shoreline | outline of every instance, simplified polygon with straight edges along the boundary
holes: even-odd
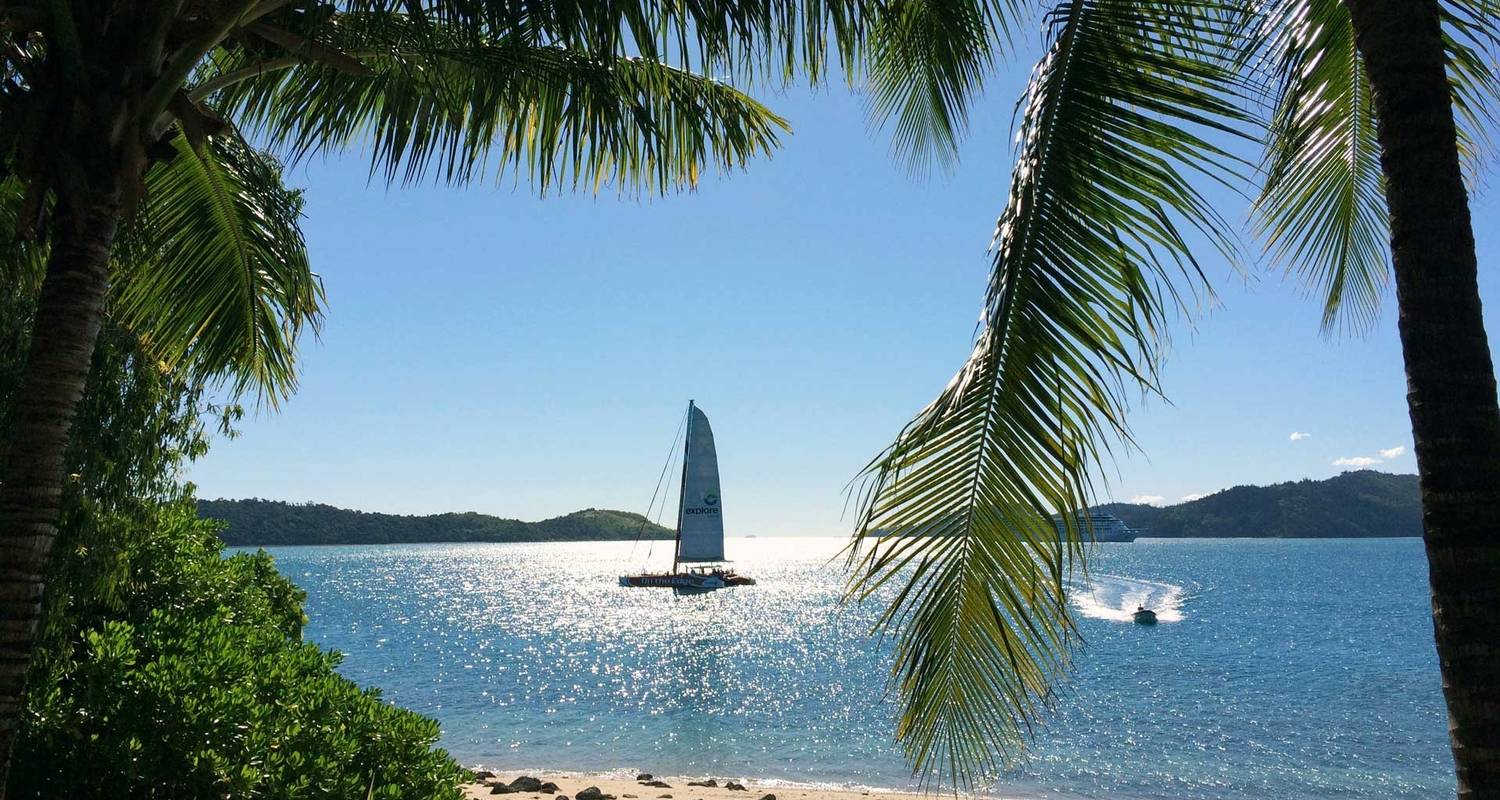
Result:
[[[478,782],[463,785],[465,796],[471,800],[488,800],[494,796],[510,800],[699,800],[868,800],[873,797],[882,800],[918,800],[936,795],[905,789],[773,779],[655,775],[628,770],[605,772],[576,772],[545,770],[516,771],[512,770],[494,771],[472,768],[481,778]],[[519,789],[510,789],[510,784],[527,776],[556,786],[544,786],[539,790],[527,790],[525,782]],[[982,797],[988,800],[1024,800],[1028,795],[1008,793],[1001,794],[964,795]],[[603,797],[578,794],[592,787],[598,789]],[[700,783],[714,781],[715,786],[689,785],[689,781]],[[637,780],[637,776],[648,776],[648,781]]]

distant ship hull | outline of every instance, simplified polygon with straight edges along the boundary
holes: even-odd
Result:
[[[1111,515],[1100,513],[1093,513],[1086,515],[1080,514],[1074,517],[1074,527],[1084,542],[1133,542],[1141,532],[1131,528],[1118,518]],[[1068,531],[1061,517],[1053,516],[1053,522],[1060,538],[1066,538]]]

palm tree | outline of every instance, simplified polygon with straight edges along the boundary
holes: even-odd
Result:
[[[1360,327],[1373,317],[1388,276],[1394,273],[1421,487],[1435,626],[1460,797],[1500,797],[1500,630],[1493,617],[1500,591],[1500,540],[1490,520],[1500,496],[1500,410],[1478,295],[1475,254],[1461,162],[1483,163],[1498,79],[1492,66],[1500,25],[1494,0],[1060,0],[1045,14],[1046,48],[1022,101],[1018,160],[992,245],[993,267],[973,351],[954,379],[866,469],[851,557],[857,598],[888,590],[892,601],[882,621],[896,636],[894,683],[903,705],[898,735],[917,771],[959,782],[996,767],[1041,716],[1075,639],[1065,586],[1088,534],[1073,516],[1094,498],[1091,476],[1113,447],[1132,445],[1125,417],[1131,393],[1159,391],[1157,374],[1167,318],[1209,291],[1189,245],[1189,231],[1233,257],[1238,237],[1198,191],[1200,180],[1260,184],[1253,208],[1270,255],[1302,272],[1326,297],[1324,325]],[[895,119],[896,140],[917,155],[951,155],[971,100],[1028,4],[1015,0],[976,3],[906,0],[870,26],[867,54],[875,115]],[[1241,142],[1265,148],[1260,165],[1237,158]],[[1052,515],[1059,513],[1069,534],[1060,542]]]
[[[476,0],[37,0],[0,3],[0,164],[10,202],[3,213],[27,245],[18,257],[43,276],[18,410],[6,436],[0,488],[0,796],[5,784],[64,478],[62,456],[107,303],[166,364],[224,376],[233,390],[253,392],[272,406],[295,386],[297,334],[318,319],[321,296],[295,228],[295,211],[241,133],[246,131],[294,158],[333,148],[367,146],[373,170],[392,179],[420,180],[431,171],[454,183],[508,172],[544,190],[571,185],[661,191],[692,184],[708,168],[734,168],[774,147],[785,122],[738,91],[691,70],[783,74],[797,68],[820,74],[829,39],[847,46],[847,15],[838,5],[799,0],[689,4],[553,2],[522,4]]]
[[[156,164],[144,175],[144,201],[111,244],[109,270],[113,281],[106,303],[115,322],[138,332],[144,352],[193,387],[222,382],[232,396],[258,388],[287,392],[295,382],[294,346],[305,329],[316,330],[321,320],[322,286],[310,267],[300,227],[302,195],[282,185],[279,161],[233,137],[217,137],[194,149],[180,136],[169,144],[177,154]],[[50,261],[47,244],[17,242],[0,260],[0,274],[17,294],[36,297],[44,285]],[[25,187],[12,177],[0,183],[0,235],[12,242],[25,205]],[[6,439],[0,452],[12,458],[13,440]]]

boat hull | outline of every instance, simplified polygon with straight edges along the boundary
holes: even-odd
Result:
[[[624,587],[640,587],[671,588],[675,590],[691,592],[703,592],[733,586],[754,585],[754,579],[730,573],[661,573],[649,574],[619,576],[619,584]]]
[[[1154,625],[1158,622],[1156,614],[1153,611],[1147,610],[1133,613],[1133,620],[1136,624],[1147,625]]]

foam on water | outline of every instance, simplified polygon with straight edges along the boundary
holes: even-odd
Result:
[[[1158,622],[1167,623],[1178,622],[1183,619],[1182,604],[1186,596],[1184,586],[1124,576],[1094,573],[1088,580],[1075,586],[1072,593],[1072,602],[1076,610],[1085,617],[1128,623],[1133,622],[1133,614],[1138,607],[1145,607],[1156,612]]]

